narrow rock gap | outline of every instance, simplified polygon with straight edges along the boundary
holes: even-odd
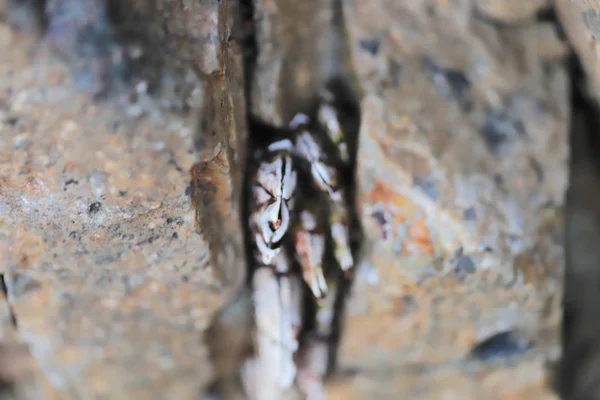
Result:
[[[598,246],[600,242],[600,138],[597,133],[600,122],[600,105],[591,93],[591,83],[585,73],[578,57],[573,54],[570,60],[571,98],[571,106],[569,179],[569,185],[566,196],[565,259],[565,273],[563,299],[563,316],[561,330],[563,355],[558,368],[555,383],[562,399],[594,399],[600,397],[600,390],[597,379],[600,373],[600,325],[597,314],[600,303],[600,250]]]
[[[12,305],[9,300],[9,295],[6,280],[5,274],[0,274],[0,287],[5,297],[5,298],[10,315],[11,322],[12,326],[16,329],[18,329],[18,324],[16,316],[13,309]]]
[[[246,104],[246,118],[250,124],[250,110],[252,110],[252,78],[254,74],[258,50],[257,41],[254,29],[254,5],[253,0],[239,0],[239,6],[234,21],[234,31],[240,43],[242,51],[244,70],[244,89]]]
[[[253,115],[252,93],[255,76],[255,66],[258,54],[258,45],[254,30],[254,3],[250,0],[240,0],[235,11],[233,33],[242,50],[244,66],[244,85],[248,138],[240,207],[247,268],[245,286],[239,294],[217,314],[205,337],[215,368],[215,380],[204,394],[210,398],[233,398],[244,396],[243,377],[240,371],[244,363],[256,353],[257,322],[248,316],[255,314],[255,303],[253,277],[256,271],[254,235],[250,226],[251,212],[250,207],[252,192],[250,182],[257,169],[255,154],[264,152],[273,141],[293,135],[286,122],[283,126],[271,126]],[[334,7],[332,45],[336,50],[333,71],[327,71],[323,87],[313,94],[313,100],[306,103],[306,108],[292,111],[304,114],[317,124],[319,111],[324,101],[331,105],[335,111],[347,145],[347,161],[337,167],[339,185],[346,194],[343,203],[348,212],[348,247],[354,260],[358,261],[362,243],[362,230],[355,204],[355,175],[360,119],[360,108],[355,79],[348,57],[347,40],[342,12],[342,2],[335,1],[330,4]],[[302,290],[301,325],[296,336],[300,346],[294,357],[296,364],[311,363],[316,348],[321,349],[324,342],[326,354],[323,379],[335,371],[338,345],[342,332],[344,308],[352,283],[352,275],[346,275],[340,270],[329,273],[328,278],[336,289],[331,297],[334,317],[324,337],[316,327],[317,307],[311,292],[305,284]],[[326,232],[326,249],[323,257],[324,267],[330,270],[337,264],[333,243],[334,239]],[[302,267],[297,261],[289,260],[291,279],[303,280],[300,275]],[[330,147],[337,153],[339,145],[332,142]],[[325,135],[320,140],[329,141],[324,131],[313,133]],[[298,183],[300,192],[306,188],[306,184]],[[299,193],[297,197],[303,198],[306,193]],[[289,104],[281,108],[288,111]],[[262,378],[255,384],[261,386]],[[328,232],[332,227],[326,226]]]

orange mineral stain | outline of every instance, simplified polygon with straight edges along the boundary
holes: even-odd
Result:
[[[393,217],[392,222],[392,231],[397,231],[397,226],[401,224],[408,224],[407,235],[404,241],[402,252],[406,256],[418,253],[431,255],[436,250],[431,240],[431,234],[429,229],[426,225],[425,217],[416,218],[418,212],[421,208],[411,200],[393,191],[389,186],[378,180],[376,181],[374,190],[369,195],[369,201],[372,203],[380,203]]]

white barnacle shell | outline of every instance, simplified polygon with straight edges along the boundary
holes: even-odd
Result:
[[[311,163],[312,163],[318,160],[323,156],[323,152],[319,145],[315,139],[312,134],[307,131],[304,131],[297,135],[296,145],[296,149],[299,154],[304,158]]]
[[[289,200],[293,195],[295,191],[297,183],[297,174],[293,166],[291,157],[288,155],[286,155],[285,169],[283,174],[282,181],[282,195],[285,200]]]
[[[260,390],[264,396],[257,395],[256,398],[281,398],[281,390],[289,388],[293,383],[296,373],[294,354],[298,347],[297,334],[292,313],[300,313],[300,305],[293,304],[290,285],[286,277],[277,277],[270,268],[259,268],[253,276],[253,300],[257,333],[256,337],[257,351],[256,366],[258,370],[255,374],[261,383],[254,386],[255,390]]]
[[[270,245],[279,242],[287,231],[289,227],[290,215],[289,209],[287,203],[280,198],[276,200],[262,211],[258,216],[258,227],[265,242]]]
[[[255,203],[259,206],[261,206],[272,200],[273,198],[270,193],[266,191],[266,189],[261,186],[257,185],[255,185],[252,189]]]
[[[271,161],[262,162],[259,166],[256,177],[257,185],[254,189],[254,197],[259,208],[253,215],[257,228],[262,236],[266,245],[271,245],[280,241],[288,230],[290,218],[290,208],[291,202],[287,201],[292,198],[295,191],[297,182],[297,175],[292,164],[292,158],[287,154],[279,154]]]
[[[338,144],[344,140],[343,133],[335,109],[329,104],[322,104],[318,112],[318,118],[320,123],[324,126],[327,133],[331,140],[336,144]]]
[[[281,197],[283,172],[284,166],[284,161],[282,157],[278,156],[271,161],[264,161],[259,164],[258,170],[256,176],[256,181],[273,197]]]
[[[319,122],[323,127],[329,138],[338,148],[340,153],[340,156],[345,163],[349,161],[348,147],[346,141],[346,139],[339,121],[337,113],[334,107],[330,104],[325,103],[321,105],[318,111],[318,118]]]
[[[292,151],[293,147],[293,143],[288,139],[282,139],[271,144],[267,147],[268,151],[273,152],[285,150],[286,151]]]
[[[303,279],[309,287],[312,293],[315,298],[322,298],[327,292],[327,283],[324,276],[323,269],[323,259],[325,248],[325,238],[323,234],[309,232],[302,229],[296,232],[294,243],[296,255],[297,259],[301,266]]]
[[[306,210],[302,210],[300,214],[300,219],[302,226],[302,228],[308,231],[310,231],[314,230],[317,226],[317,219],[314,213],[310,212]]]
[[[310,121],[310,117],[303,113],[297,113],[293,118],[289,124],[290,129],[296,129],[301,126],[303,125],[307,125]]]
[[[311,173],[315,181],[320,188],[325,191],[329,194],[332,200],[337,201],[341,201],[341,193],[335,190],[335,186],[337,186],[336,177],[337,179],[337,171],[321,162],[318,161],[311,164]]]
[[[354,265],[354,260],[350,248],[349,231],[348,222],[347,224],[348,214],[346,208],[339,204],[334,206],[333,210],[330,217],[330,229],[331,235],[334,245],[334,253],[335,257],[343,271],[349,271]]]
[[[274,259],[280,252],[282,248],[275,248],[273,249],[267,246],[265,242],[260,234],[255,234],[255,242],[261,257],[261,260],[264,265],[272,265]]]

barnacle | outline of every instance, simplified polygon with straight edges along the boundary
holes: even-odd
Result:
[[[330,159],[321,140],[312,131],[309,126],[310,118],[303,114],[297,114],[290,123],[290,128],[294,130],[295,134],[294,141],[294,152],[301,158],[308,162],[313,180],[320,189],[326,191],[334,201],[340,201],[342,200],[338,184],[338,171],[333,164]]]
[[[291,157],[285,150],[266,153],[260,161],[252,182],[252,203],[250,219],[250,226],[258,250],[262,258],[261,262],[265,265],[270,265],[274,257],[280,253],[280,242],[287,231],[290,223],[290,212],[293,205],[292,198],[296,188],[296,173],[293,166]]]
[[[342,204],[336,203],[332,205],[330,215],[330,228],[334,251],[334,255],[341,268],[345,273],[349,271],[354,267],[354,262],[350,247],[349,232],[349,217],[347,208]]]
[[[247,360],[241,371],[243,381],[249,396],[258,399],[282,398],[281,393],[292,385],[296,375],[296,367],[294,361],[294,355],[298,348],[298,343],[297,339],[300,328],[302,305],[302,299],[299,279],[292,275],[277,275],[269,268],[260,268],[255,271],[252,279],[253,301],[255,312],[256,336],[256,354],[254,358]]]
[[[294,238],[293,242],[296,258],[301,265],[303,278],[310,289],[315,298],[322,298],[327,292],[327,284],[323,270],[323,265],[326,239],[322,221],[316,211],[307,207],[300,211],[298,220],[294,228]]]
[[[261,142],[252,155],[253,165],[248,174],[248,242],[252,257],[250,261],[253,274],[250,282],[254,307],[255,333],[255,355],[242,366],[241,377],[248,397],[257,399],[286,398],[285,393],[295,382],[308,398],[315,399],[320,397],[324,378],[331,363],[331,346],[334,339],[336,308],[342,285],[355,264],[350,242],[350,203],[347,196],[347,180],[339,179],[350,170],[346,140],[334,104],[325,100],[314,111],[313,117],[298,112],[286,128],[274,129],[274,135]]]
[[[325,131],[329,138],[337,147],[343,162],[348,163],[349,161],[349,155],[348,146],[341,127],[336,110],[330,103],[324,103],[320,105],[317,115],[319,123],[323,126]]]
[[[344,272],[348,272],[354,267],[354,262],[350,247],[348,206],[342,189],[338,183],[339,169],[331,165],[335,157],[326,154],[325,150],[327,147],[321,143],[311,131],[319,128],[319,125],[311,129],[311,121],[309,117],[300,113],[293,118],[289,125],[296,133],[294,151],[310,165],[311,175],[316,186],[330,196],[330,213],[329,218],[331,239],[334,247],[333,251],[337,262]],[[336,113],[327,116],[336,120],[328,121],[330,125],[341,129]],[[333,107],[328,104],[322,104],[318,112],[322,112],[324,106]],[[342,141],[344,135],[340,132],[337,138]],[[309,265],[303,264],[304,269],[312,269]],[[308,285],[312,283],[307,280]]]
[[[317,309],[314,318],[314,327],[310,335],[305,341],[303,348],[299,354],[297,379],[299,387],[308,399],[317,399],[322,397],[323,387],[323,379],[327,373],[327,369],[329,364],[329,351],[334,328],[334,318],[336,311],[336,303],[338,292],[337,287],[333,281],[326,296],[317,303]]]

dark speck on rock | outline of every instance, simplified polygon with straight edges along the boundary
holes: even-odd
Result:
[[[361,48],[369,53],[374,56],[379,52],[380,46],[380,42],[378,39],[374,38],[365,38],[367,39],[362,39],[358,42]]]
[[[529,158],[529,163],[531,168],[535,174],[538,181],[538,182],[542,182],[544,179],[544,171],[542,166],[538,160],[532,156],[532,157]]]
[[[67,186],[73,184],[77,185],[79,183],[78,181],[73,179],[70,179],[65,182],[65,186]]]
[[[124,197],[129,193],[126,191],[119,191],[119,195],[122,197]]]
[[[402,74],[402,65],[398,62],[396,60],[390,59],[389,64],[390,71],[391,77],[391,82],[393,87],[399,87],[401,82]]]
[[[178,233],[176,232],[175,231],[172,235],[171,240],[177,240],[178,238]]]
[[[521,355],[531,349],[531,343],[515,331],[505,331],[493,335],[477,344],[471,351],[471,357],[483,361],[488,361],[501,358],[506,358]]]
[[[493,155],[500,155],[503,149],[503,146],[518,136],[525,133],[522,122],[510,117],[508,114],[501,110],[487,109],[485,115],[485,121],[481,130],[481,134],[485,141],[488,148]]]
[[[424,193],[430,198],[435,201],[438,197],[439,194],[437,189],[436,184],[434,179],[429,177],[416,177],[414,180],[414,184],[423,190]]]
[[[11,290],[14,296],[18,298],[22,296],[36,291],[41,288],[41,284],[31,276],[21,273],[14,274],[11,283],[10,281]]]
[[[11,116],[6,118],[1,122],[3,122],[12,127],[16,126],[17,124],[20,120],[20,118],[15,116]]]
[[[504,180],[503,176],[499,174],[495,174],[493,178],[494,178],[494,182],[498,185],[502,185],[504,184]]]
[[[102,204],[99,202],[94,202],[89,206],[88,213],[92,215],[97,213],[101,208]]]
[[[470,207],[464,210],[464,219],[467,221],[474,221],[477,219],[477,215],[476,211],[474,207]]]
[[[471,257],[470,257],[466,255],[461,255],[458,259],[456,264],[456,268],[455,269],[457,273],[462,274],[471,274],[475,272],[476,271],[476,267],[474,262]]]
[[[415,297],[410,295],[405,295],[395,300],[394,299],[394,304],[395,314],[400,317],[408,315],[418,310],[418,305]]]
[[[174,217],[170,217],[166,219],[166,223],[169,224],[173,224],[174,222],[177,226],[181,226],[183,224],[183,220],[181,217],[177,217],[173,218]]]
[[[454,101],[460,106],[463,111],[468,112],[473,109],[473,100],[470,94],[470,90],[471,84],[467,76],[461,71],[455,69],[440,67],[431,57],[425,56],[422,59],[422,68],[437,88],[440,95],[450,101]]]
[[[187,196],[191,196],[193,192],[193,187],[191,183],[186,187],[185,194]]]
[[[154,234],[151,230],[150,235],[148,238],[137,243],[136,244],[138,247],[147,243],[151,244],[158,239],[159,239],[160,236],[156,234]]]

